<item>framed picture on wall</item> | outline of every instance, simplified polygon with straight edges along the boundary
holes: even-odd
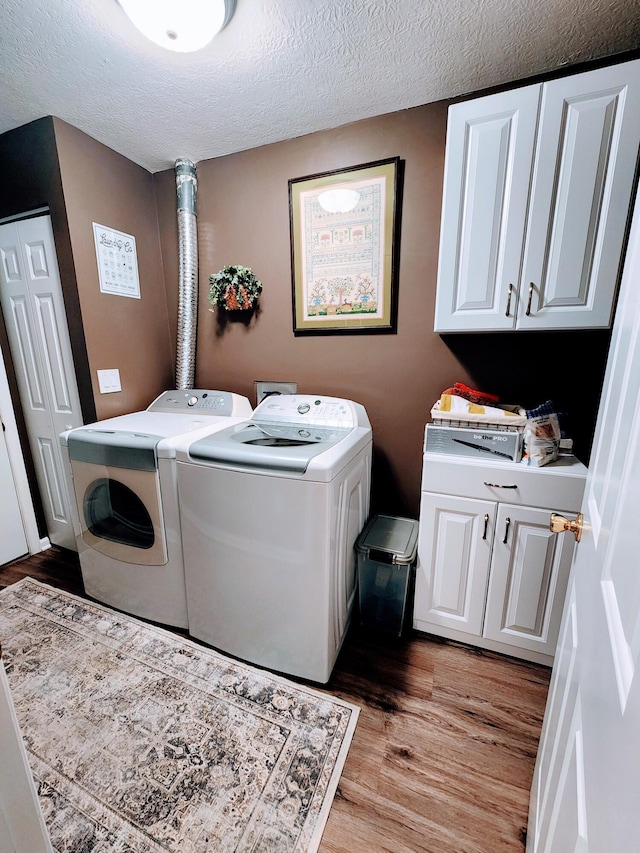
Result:
[[[289,180],[293,305],[293,330],[295,335],[316,334],[396,332],[398,194],[400,159],[396,157],[353,167]]]
[[[121,296],[140,299],[140,287],[135,237],[94,222],[93,226],[95,247],[99,276],[100,292]]]

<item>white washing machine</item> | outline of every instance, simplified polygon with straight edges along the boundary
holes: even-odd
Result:
[[[355,542],[369,514],[372,452],[372,431],[364,406],[345,399],[307,395],[269,396],[258,405],[250,419],[201,439],[181,441],[177,446],[177,464],[190,634],[231,655],[269,669],[326,684],[347,631],[356,589]]]
[[[174,442],[187,435],[194,438],[245,420],[253,411],[248,399],[228,392],[196,389],[164,392],[144,411],[108,419],[61,433],[60,440],[70,476],[77,512],[75,522],[80,564],[85,590],[89,596],[123,611],[161,624],[187,629],[188,622],[179,516],[175,451]]]

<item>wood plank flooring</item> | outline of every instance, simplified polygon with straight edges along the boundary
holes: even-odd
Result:
[[[361,707],[360,718],[318,853],[523,853],[530,786],[550,675],[550,669],[416,633],[401,641],[375,635],[354,624],[341,653],[327,690]],[[0,568],[0,588],[29,576],[81,596],[85,594],[76,554],[53,547],[47,551]]]

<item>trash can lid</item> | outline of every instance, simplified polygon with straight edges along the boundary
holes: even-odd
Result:
[[[411,563],[415,557],[417,549],[418,527],[418,521],[412,519],[382,515],[376,515],[370,519],[357,540],[356,547],[358,551],[367,551],[372,550],[394,554],[394,563]]]

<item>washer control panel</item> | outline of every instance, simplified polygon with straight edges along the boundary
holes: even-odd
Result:
[[[298,423],[340,427],[353,427],[357,425],[357,415],[353,401],[338,398],[307,395],[271,395],[263,400],[255,409],[253,419],[262,422],[269,421],[287,423],[294,422]]]
[[[221,415],[231,415],[233,411],[233,396],[230,392],[212,390],[194,389],[180,390],[166,391],[162,394],[148,407],[147,411],[164,412],[190,413],[196,411],[204,414]]]

